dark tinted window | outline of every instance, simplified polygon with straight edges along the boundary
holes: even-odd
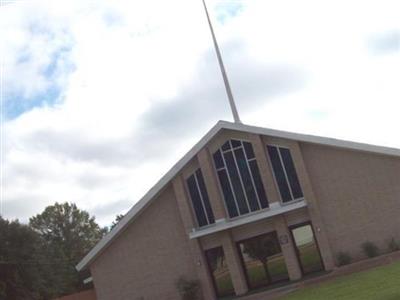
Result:
[[[251,211],[259,210],[260,209],[254,187],[253,183],[248,166],[247,160],[245,159],[243,150],[244,149],[240,148],[235,150],[234,151],[239,169],[240,174],[243,181],[243,185],[245,190],[250,207]]]
[[[221,149],[224,151],[226,151],[230,149],[231,149],[230,142],[228,141],[225,143],[224,144]]]
[[[223,194],[230,218],[233,217],[255,211],[268,207],[268,203],[264,188],[261,180],[259,171],[251,143],[238,140],[232,140],[225,143],[220,149],[215,152],[213,156]]]
[[[264,188],[259,172],[259,171],[256,160],[253,160],[249,162],[250,167],[253,177],[257,192],[260,202],[262,208],[266,208],[269,206]]]
[[[208,217],[208,220],[210,224],[215,222],[214,217],[210,203],[208,195],[202,174],[201,170],[199,168],[196,172],[196,176],[198,181],[198,183],[203,201],[204,206],[206,213]]]
[[[247,142],[243,142],[244,147],[247,159],[255,158],[254,152],[251,143]]]
[[[294,164],[289,149],[284,148],[280,148],[280,151],[282,158],[286,171],[291,189],[293,194],[294,199],[300,198],[303,197],[303,193],[298,179]]]
[[[215,222],[208,195],[201,170],[197,169],[194,174],[191,175],[187,180],[187,184],[192,204],[196,217],[199,227],[211,224]]]
[[[240,214],[244,214],[249,212],[249,211],[242,186],[236,166],[232,152],[227,152],[223,154],[227,165],[228,171],[229,176],[232,183],[233,189],[235,193],[236,198],[240,213]]]
[[[236,206],[235,201],[231,187],[229,181],[226,171],[227,170],[220,170],[219,172],[218,170],[218,175],[222,189],[224,196],[226,206],[230,217],[235,217],[239,215]]]
[[[267,146],[268,151],[273,170],[279,189],[281,196],[283,202],[286,202],[303,197],[303,194],[301,188],[294,165],[289,149],[280,147],[272,146]]]
[[[242,145],[241,141],[235,140],[231,140],[232,147],[234,148],[241,147]]]
[[[192,175],[187,179],[187,183],[193,207],[196,215],[197,221],[199,226],[203,226],[208,224],[208,222],[206,216],[205,211],[202,206],[199,190],[197,186],[195,177],[196,176]]]
[[[215,164],[216,169],[219,169],[224,167],[224,163],[221,155],[221,151],[217,150],[219,151],[215,152],[213,156]]]

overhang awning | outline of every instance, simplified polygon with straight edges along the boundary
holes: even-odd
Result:
[[[302,200],[283,205],[278,202],[271,203],[269,208],[261,211],[243,216],[230,220],[222,219],[211,225],[193,230],[189,235],[190,239],[198,238],[204,236],[236,227],[266,219],[292,211],[303,208],[307,206],[306,200],[302,199]]]

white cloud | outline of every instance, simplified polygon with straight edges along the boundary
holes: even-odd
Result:
[[[110,223],[116,214],[123,212],[138,200],[207,129],[219,119],[231,119],[201,1],[172,0],[174,1],[26,1],[0,8],[0,51],[4,67],[5,104],[10,94],[22,96],[11,101],[30,101],[46,94],[49,87],[56,85],[61,90],[56,102],[21,113],[17,118],[9,119],[3,124],[4,186],[3,213],[5,217],[25,219],[56,201],[71,201],[95,214],[103,225]],[[400,52],[395,50],[371,53],[371,42],[387,42],[377,38],[400,30],[397,1],[341,1],[330,2],[312,1],[240,1],[236,7],[228,0],[208,0],[209,6],[234,93],[245,123],[400,147],[397,117],[399,105]],[[53,63],[55,67],[51,77],[45,72]]]

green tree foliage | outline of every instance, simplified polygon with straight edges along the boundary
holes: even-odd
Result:
[[[76,292],[85,288],[82,281],[90,274],[79,274],[74,267],[102,237],[108,231],[99,227],[94,218],[89,216],[87,212],[79,210],[75,204],[65,203],[57,204],[47,207],[42,213],[31,218],[29,226],[22,224],[17,221],[7,221],[0,216],[0,299],[26,300],[25,299],[42,300],[53,299],[59,296]]]
[[[47,299],[51,296],[47,288],[42,276],[46,271],[46,266],[41,264],[45,259],[42,254],[42,245],[40,236],[28,226],[19,223],[18,220],[12,221],[5,220],[0,215],[0,299]]]
[[[40,236],[45,245],[48,261],[53,267],[50,272],[49,285],[53,287],[56,291],[57,296],[71,293],[84,289],[82,281],[87,274],[79,274],[74,267],[103,236],[107,230],[100,228],[96,222],[94,217],[90,217],[86,211],[79,210],[75,204],[66,202],[61,204],[57,203],[51,206],[46,207],[42,213],[30,218],[30,225]]]
[[[116,215],[115,219],[112,223],[110,227],[110,231],[123,219],[124,215],[123,214],[119,214],[117,215]]]

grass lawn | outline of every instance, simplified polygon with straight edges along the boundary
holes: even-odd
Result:
[[[280,300],[366,300],[400,300],[400,262],[397,262],[390,265],[380,267],[366,271],[344,276],[325,283],[322,283],[313,287],[307,287],[292,293],[287,296],[280,298]]]

